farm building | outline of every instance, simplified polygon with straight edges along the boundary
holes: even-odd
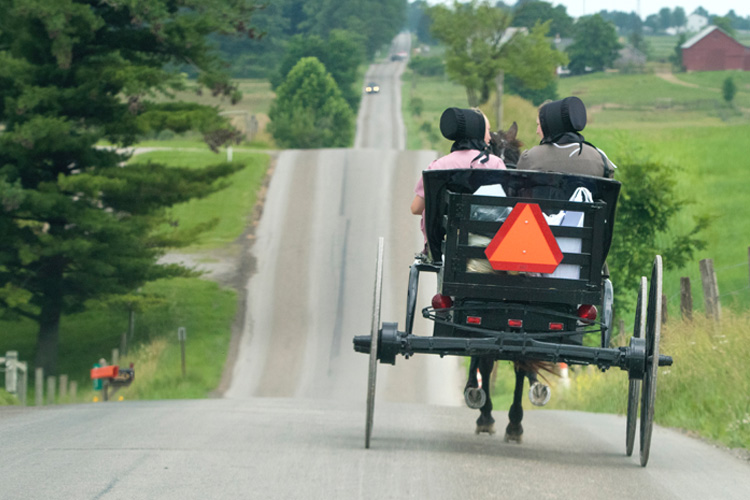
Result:
[[[686,42],[681,46],[682,52],[683,65],[687,71],[706,71],[739,70],[750,71],[750,48],[743,45],[716,26],[709,26]]]

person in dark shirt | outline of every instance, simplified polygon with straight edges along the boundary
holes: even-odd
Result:
[[[561,100],[548,102],[540,106],[537,121],[537,133],[542,139],[540,144],[522,153],[517,165],[518,170],[532,170],[579,174],[611,178],[616,167],[608,158],[605,153],[588,142],[580,132],[585,128],[587,117],[585,105],[579,98],[572,96]]]

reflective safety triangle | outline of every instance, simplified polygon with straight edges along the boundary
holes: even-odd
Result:
[[[531,272],[552,273],[563,259],[563,255],[551,230],[538,204],[526,203],[517,203],[485,250],[486,255],[493,269],[497,270]]]

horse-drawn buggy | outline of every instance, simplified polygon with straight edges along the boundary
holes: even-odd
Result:
[[[626,437],[626,455],[632,455],[640,404],[640,463],[645,466],[649,457],[658,367],[672,364],[672,358],[659,354],[662,276],[661,256],[655,257],[649,284],[645,277],[640,279],[633,334],[628,346],[611,347],[612,317],[612,288],[605,263],[612,237],[619,182],[599,177],[514,170],[460,169],[423,171],[425,190],[425,226],[428,254],[419,254],[410,268],[405,325],[402,332],[394,322],[380,322],[384,243],[379,240],[371,334],[353,338],[355,351],[370,354],[365,443],[369,448],[373,419],[377,363],[395,364],[397,355],[429,354],[472,357],[465,397],[470,407],[482,409],[476,431],[492,429],[490,391],[478,388],[476,373],[478,367],[486,386],[495,360],[513,361],[516,372],[516,390],[505,439],[520,441],[522,416],[521,397],[525,377],[530,379],[532,402],[547,402],[549,389],[537,381],[534,367],[544,364],[592,365],[604,371],[614,366],[628,372],[629,382]],[[431,306],[422,309],[422,316],[434,322],[433,336],[413,335],[420,273],[437,273],[438,289]]]

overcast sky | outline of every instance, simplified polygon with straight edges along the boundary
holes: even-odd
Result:
[[[561,4],[565,6],[568,14],[573,17],[578,17],[585,14],[592,14],[602,10],[630,12],[637,12],[643,20],[650,15],[658,13],[665,6],[671,10],[680,5],[688,16],[698,7],[702,6],[711,14],[725,16],[732,8],[739,17],[750,17],[750,0],[621,0],[614,2],[610,0],[545,0],[555,6]],[[452,5],[453,0],[426,0],[430,4],[442,3]],[[507,5],[515,5],[515,0],[504,0]]]
[[[642,19],[656,13],[665,6],[671,10],[680,5],[689,16],[697,7],[701,6],[711,14],[725,16],[732,8],[739,17],[746,17],[750,15],[750,1],[746,0],[678,0],[674,1],[664,0],[620,0],[616,3],[609,0],[565,0],[559,1],[553,0],[549,2],[555,5],[561,4],[565,6],[568,14],[574,18],[586,14],[592,14],[604,10],[613,10],[638,13]],[[506,1],[507,4],[512,4],[512,1]]]

